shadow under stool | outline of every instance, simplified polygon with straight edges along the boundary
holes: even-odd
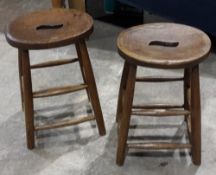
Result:
[[[145,149],[149,150],[172,149],[191,149],[192,160],[195,165],[201,165],[201,115],[200,96],[199,73],[199,63],[204,60],[208,56],[211,46],[211,42],[208,36],[204,32],[192,27],[184,25],[172,23],[152,23],[133,27],[123,31],[118,37],[117,44],[119,53],[125,61],[119,92],[116,120],[118,123],[118,144],[116,162],[120,166],[124,164],[125,157],[127,149]],[[131,143],[127,142],[131,116],[169,117],[174,116],[184,116],[187,126],[187,130],[189,138],[189,143],[152,142]],[[134,91],[136,81],[141,82],[157,82],[184,81],[184,104],[179,106],[163,104],[147,105],[133,105]],[[166,69],[184,69],[184,76],[179,78],[169,77],[136,77],[137,67],[138,66]]]
[[[17,18],[8,25],[5,33],[8,43],[14,47],[18,48],[19,72],[21,94],[22,106],[25,114],[27,145],[28,149],[33,149],[35,146],[35,133],[36,131],[69,126],[92,120],[96,120],[100,136],[101,135],[105,135],[105,127],[97,90],[92,68],[85,41],[93,31],[93,19],[88,14],[76,10],[56,9],[52,9],[50,10],[34,12]],[[77,117],[67,121],[62,121],[52,124],[45,124],[41,126],[34,126],[34,106],[33,99],[59,95],[78,91],[80,90],[86,90],[94,112],[94,115],[90,115],[80,118]],[[55,87],[34,92],[32,90],[31,69],[36,69],[66,64],[79,62],[84,82],[83,84],[59,87]],[[33,65],[30,65],[29,50],[38,50],[55,48],[65,46],[71,44],[75,44],[78,58],[70,59],[61,59],[53,61],[45,62]]]

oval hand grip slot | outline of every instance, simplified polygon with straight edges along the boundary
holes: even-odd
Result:
[[[158,46],[171,47],[177,47],[179,44],[179,42],[173,42],[159,41],[152,41],[148,44],[151,46]]]
[[[46,25],[40,25],[36,27],[36,30],[44,30],[55,29],[59,29],[63,27],[63,24],[57,24],[51,25],[53,24],[50,24]]]

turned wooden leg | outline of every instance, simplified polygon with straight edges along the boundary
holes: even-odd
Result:
[[[83,62],[81,58],[82,55],[81,54],[80,50],[76,45],[77,56],[78,54],[79,63],[82,75],[84,83],[87,84],[85,73],[84,67],[83,66]],[[86,90],[88,96],[88,100],[91,101],[90,96],[88,90]]]
[[[200,94],[199,75],[199,66],[197,65],[192,68],[191,77],[191,117],[191,121],[192,147],[192,159],[194,164],[196,165],[200,165],[201,163],[201,111],[200,98]]]
[[[191,70],[190,68],[186,68],[184,71],[184,107],[186,110],[191,111]],[[188,136],[191,143],[191,115],[185,115],[185,121],[187,125]]]
[[[121,81],[119,90],[118,101],[117,107],[116,118],[116,122],[118,122],[119,121],[122,114],[122,108],[124,96],[123,98],[123,92],[125,91],[128,74],[128,71],[129,65],[126,61],[124,64],[123,72],[122,74]]]
[[[129,65],[128,76],[124,78],[126,78],[127,79],[126,84],[126,88],[124,92],[123,90],[123,95],[125,98],[123,101],[123,110],[122,115],[120,119],[118,124],[119,126],[118,143],[117,152],[116,163],[120,166],[124,164],[126,148],[127,146],[127,141],[129,128],[131,115],[132,106],[134,93],[136,77],[136,71],[137,67],[134,65]]]
[[[22,111],[24,111],[24,101],[23,86],[23,77],[22,62],[22,52],[19,48],[18,53],[18,61],[19,75],[20,87],[20,91],[21,101]]]
[[[88,88],[87,88],[91,101],[91,102],[94,112],[100,135],[105,135],[106,133],[103,117],[100,104],[95,81],[91,64],[88,53],[85,41],[81,40],[83,41],[78,41],[76,44],[77,53],[81,54],[80,55],[79,59],[81,59],[83,66],[84,74],[86,82],[88,86]]]
[[[29,149],[33,149],[35,145],[34,136],[34,125],[33,102],[32,85],[31,76],[30,63],[29,56],[29,52],[25,50],[26,51],[21,51],[22,57],[23,74],[24,98],[24,102],[25,108],[24,106],[25,111],[25,115],[26,131],[27,142],[27,146]]]

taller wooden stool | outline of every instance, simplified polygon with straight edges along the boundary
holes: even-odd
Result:
[[[187,148],[191,149],[193,163],[200,166],[201,160],[201,118],[199,78],[199,66],[198,64],[206,58],[210,50],[211,42],[208,36],[201,31],[195,28],[183,25],[171,23],[151,23],[130,28],[124,31],[119,35],[117,43],[119,53],[125,60],[119,95],[117,113],[117,119],[119,131],[117,154],[117,165],[123,165],[127,148],[142,149],[183,149]],[[161,143],[127,143],[128,132],[129,128],[131,115],[134,116],[152,116],[156,117],[171,116],[185,116],[187,124],[189,139],[189,143],[185,144]],[[139,105],[133,105],[133,100],[135,84],[136,81],[143,82],[155,82],[176,81],[180,81],[184,80],[184,103],[182,106],[168,105],[149,105],[145,106]],[[141,66],[166,69],[180,68],[184,69],[184,78],[156,77],[136,77],[137,66]]]
[[[21,95],[23,107],[25,114],[26,127],[27,145],[29,149],[33,149],[35,145],[35,141],[34,137],[35,131],[68,126],[96,119],[100,135],[105,135],[105,129],[103,117],[99,101],[96,85],[85,41],[85,38],[91,34],[93,30],[93,19],[87,14],[76,10],[56,9],[52,9],[46,11],[34,12],[17,18],[8,25],[5,33],[7,41],[14,47],[18,48],[18,52],[20,83]],[[93,108],[94,114],[81,118],[76,118],[70,121],[66,121],[52,124],[46,124],[42,126],[34,126],[34,111],[33,98],[38,98],[59,95],[74,92],[80,90],[86,90]],[[79,85],[66,86],[62,87],[56,87],[49,89],[41,90],[36,92],[32,92],[31,69],[41,68],[77,62],[81,65],[80,66],[83,77],[84,83]],[[29,50],[49,49],[68,45],[71,44],[75,44],[78,57],[73,59],[65,59],[47,62],[34,65],[30,65]]]

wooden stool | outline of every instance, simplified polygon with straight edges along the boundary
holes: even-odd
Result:
[[[18,48],[19,53],[18,55],[19,65],[20,85],[22,102],[25,113],[27,143],[28,149],[33,149],[35,145],[34,136],[35,131],[68,126],[96,119],[100,135],[104,135],[106,133],[101,109],[94,77],[85,41],[85,38],[89,36],[93,31],[93,19],[87,14],[76,10],[56,9],[52,9],[46,11],[34,12],[17,18],[8,25],[5,33],[7,41],[14,47]],[[34,111],[33,98],[47,97],[69,93],[85,89],[86,90],[93,108],[94,115],[84,117],[65,122],[60,122],[55,124],[40,126],[34,126]],[[83,84],[77,85],[53,88],[34,92],[32,90],[31,69],[41,68],[66,64],[75,62],[79,62],[84,82]],[[70,59],[66,59],[55,61],[51,61],[34,65],[30,65],[29,50],[46,49],[54,48],[68,45],[71,44],[75,44],[78,58]]]
[[[117,43],[119,53],[125,60],[119,95],[117,113],[117,119],[119,131],[117,154],[117,159],[116,161],[118,165],[123,165],[127,148],[142,149],[183,149],[187,148],[191,149],[193,162],[197,165],[201,165],[201,116],[200,99],[199,76],[199,63],[206,58],[210,50],[211,42],[207,35],[201,31],[195,28],[183,25],[171,23],[151,23],[130,28],[124,31],[119,35]],[[170,116],[184,116],[187,124],[190,143],[186,144],[160,143],[127,143],[128,132],[130,124],[131,115],[140,116],[153,116],[157,117]],[[184,80],[184,103],[182,106],[166,105],[151,105],[147,106],[137,105],[133,105],[133,100],[135,84],[136,81],[143,82],[154,82],[179,81]],[[184,69],[184,78],[158,77],[136,77],[137,66],[142,66],[165,69],[180,68]]]

